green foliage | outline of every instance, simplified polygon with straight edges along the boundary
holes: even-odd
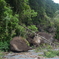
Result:
[[[57,26],[56,35],[55,33],[55,38],[59,40],[59,26]]]
[[[55,51],[49,50],[45,52],[44,51],[44,56],[49,58],[57,56],[59,56],[59,51]]]
[[[26,33],[27,33],[25,28],[23,26],[27,27],[25,25],[21,26],[22,25],[17,25],[16,29],[17,27],[16,32],[18,36],[19,36],[19,35],[26,38]]]
[[[8,51],[10,47],[9,48],[9,43],[6,41],[2,42],[0,42],[0,50],[4,51]]]
[[[0,8],[0,13],[1,11],[0,20],[0,49],[5,51],[9,50],[9,43],[6,41],[9,41],[10,43],[10,41],[14,35],[16,35],[15,29],[16,31],[16,26],[20,24],[17,23],[19,22],[18,17],[19,17],[18,14],[14,14],[13,16],[13,11],[12,11],[10,6],[8,6],[5,0],[0,0],[0,6],[3,6],[1,7]]]
[[[39,52],[43,51],[44,52],[47,48],[47,50],[51,50],[53,47],[52,46],[48,44],[42,43],[40,46],[35,49],[35,52]]]
[[[4,54],[5,55],[2,50],[1,52],[0,50],[0,59],[3,59]]]
[[[35,0],[33,1],[33,0],[29,0],[30,6],[33,9],[37,12],[37,16],[33,18],[32,18],[33,20],[32,22],[36,25],[37,25],[38,28],[39,28],[39,30],[44,30],[44,31],[48,31],[48,29],[49,27],[53,27],[54,25],[53,21],[52,21],[51,17],[52,17],[55,11],[54,6],[55,5],[54,2],[52,0]],[[51,4],[52,6],[50,6]],[[48,15],[49,13],[50,15]],[[50,3],[52,3],[50,4]],[[53,9],[52,8],[53,8]],[[50,16],[51,16],[51,17]],[[41,28],[41,29],[40,28]]]
[[[6,4],[5,0],[0,0],[0,21],[3,17],[3,14],[5,9],[4,8],[4,7]]]
[[[36,54],[37,53],[40,52],[42,50],[43,52],[42,46],[38,47],[35,49]]]
[[[59,10],[58,4],[53,2],[52,0],[46,0],[46,12],[49,17],[53,17],[55,12],[58,10]]]
[[[37,32],[38,30],[38,29],[35,25],[31,25],[27,27],[29,28],[27,29],[33,30],[31,31]]]
[[[37,13],[37,17],[34,17],[33,19],[33,23],[37,25],[40,24],[41,21],[39,20],[44,20],[45,19],[44,15],[45,11],[45,0],[44,1],[42,0],[36,0],[32,1],[34,0],[29,0],[30,6],[30,7],[36,11]]]
[[[33,17],[37,16],[37,12],[36,12],[30,8],[29,4],[29,0],[12,0],[14,1],[9,1],[9,5],[10,3],[11,7],[15,7],[13,9],[13,11],[19,14],[19,19],[21,22],[26,24],[27,25],[31,23],[32,23],[32,17]],[[11,3],[12,3],[12,4],[11,5]]]
[[[47,30],[46,29],[49,27],[53,27],[54,26],[54,22],[55,22],[55,26],[57,30],[56,31],[56,38],[59,39],[59,35],[58,37],[59,33],[59,11],[57,11],[55,14],[56,9],[57,10],[59,10],[59,4],[55,4],[52,0],[0,0],[0,42],[1,40],[0,44],[2,44],[0,48],[1,48],[1,51],[3,49],[4,51],[4,47],[5,49],[5,51],[9,49],[9,47],[8,49],[9,43],[7,43],[7,41],[11,42],[9,41],[15,36],[20,36],[18,35],[25,37],[26,37],[28,32],[23,26],[25,26],[26,28],[26,26],[34,32],[37,32],[38,30],[39,29],[35,26],[43,27],[41,28],[44,29],[46,32]],[[51,18],[52,18],[54,14],[54,12],[56,17],[55,16],[53,22]],[[18,24],[20,24],[25,24],[22,26]],[[3,44],[4,42],[5,44],[5,45]],[[7,47],[5,48],[6,45]]]
[[[55,38],[59,40],[59,10],[55,12],[55,15],[53,19],[56,29],[56,33]]]
[[[32,25],[28,26],[28,28],[29,30],[27,34],[30,34],[32,36],[36,35],[35,34],[36,31],[37,33],[38,29],[35,25]]]

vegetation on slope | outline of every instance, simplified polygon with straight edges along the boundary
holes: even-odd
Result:
[[[0,0],[0,44],[3,44],[1,45],[0,46],[0,50],[6,50],[4,51],[9,50],[9,43],[11,39],[15,36],[20,36],[18,35],[25,37],[27,37],[26,33],[27,35],[27,30],[23,27],[19,24],[21,24],[26,27],[27,27],[35,32],[38,31],[42,31],[43,30],[47,32],[49,32],[48,29],[50,28],[54,28],[52,27],[56,28],[56,36],[55,36],[58,40],[59,38],[59,24],[58,26],[59,20],[57,19],[59,19],[57,10],[59,10],[59,4],[54,3],[52,0]],[[35,29],[37,30],[32,30]],[[56,14],[57,12],[57,16]],[[7,44],[4,44],[5,43]],[[3,48],[4,47],[6,48]]]

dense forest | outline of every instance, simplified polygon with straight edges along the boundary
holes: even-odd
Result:
[[[53,33],[51,34],[55,33],[55,37],[58,41],[59,37],[59,4],[55,3],[51,0],[0,0],[0,49],[7,49],[8,51],[9,47],[9,43],[11,39],[12,40],[13,37],[16,36],[21,36],[26,38],[27,36],[27,32],[26,28],[22,27],[24,26],[28,28],[29,29],[30,29],[35,32],[39,31],[40,32],[44,32]]]

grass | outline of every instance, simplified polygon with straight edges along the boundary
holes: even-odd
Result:
[[[59,56],[59,50],[55,51],[57,50],[53,50],[55,49],[51,46],[47,44],[42,44],[44,45],[41,45],[35,49],[35,52],[43,52],[43,54],[39,54],[39,56],[47,57],[48,58],[52,58],[56,56]],[[55,48],[57,48],[56,46]]]
[[[59,56],[59,50],[57,51],[53,50],[55,51],[49,50],[44,52],[44,56],[50,58],[57,56]]]
[[[35,52],[40,52],[48,49],[52,49],[53,48],[49,45],[47,44],[43,44],[41,45],[35,49]]]
[[[38,56],[42,56],[48,58],[52,58],[56,56],[59,56],[59,49],[58,51],[48,50],[49,51],[45,51],[43,54],[39,54]]]
[[[0,51],[0,59],[4,59],[2,58],[4,55],[3,51]]]

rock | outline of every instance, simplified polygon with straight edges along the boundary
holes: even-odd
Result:
[[[34,58],[37,59],[39,58]]]
[[[38,56],[34,59],[46,59],[46,58],[42,56]]]
[[[25,39],[21,37],[14,37],[10,42],[10,49],[13,51],[27,51],[31,48],[27,45],[27,43],[26,39]]]
[[[30,44],[32,45],[30,46],[34,45],[32,46],[39,46],[39,45],[41,41],[41,37],[37,36],[32,36],[34,37],[28,37],[27,39]]]
[[[38,36],[35,36],[33,40],[33,44],[37,46],[39,46],[41,42],[41,40],[42,38]]]
[[[53,37],[55,36],[51,34],[45,32],[37,32],[38,35],[35,36],[28,36],[28,38],[27,39],[29,43],[31,44],[31,46],[33,45],[33,46],[39,46],[40,44],[42,44],[42,43],[47,43],[51,45],[54,40],[54,38]],[[44,38],[42,38],[43,36]],[[39,35],[41,35],[39,36]],[[42,36],[40,37],[40,36]]]
[[[46,59],[46,58],[39,56],[38,59]]]
[[[40,42],[49,43],[50,42],[51,44],[54,40],[53,35],[50,34],[45,32],[39,32],[38,34],[43,37],[47,39],[48,40],[42,39],[42,41]]]

